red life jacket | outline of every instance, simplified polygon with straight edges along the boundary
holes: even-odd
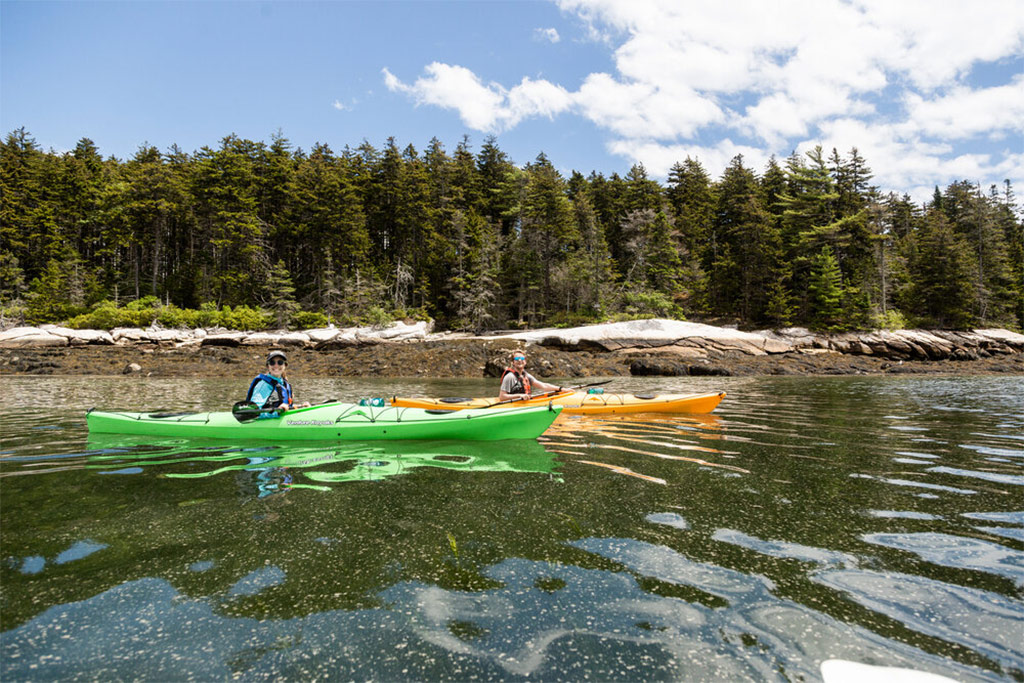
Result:
[[[503,373],[501,378],[503,382],[505,376],[511,373],[516,379],[519,390],[516,391],[517,386],[513,384],[513,391],[508,393],[524,393],[528,395],[532,395],[531,387],[531,383],[528,376],[525,372],[521,375],[511,368],[506,368]]]

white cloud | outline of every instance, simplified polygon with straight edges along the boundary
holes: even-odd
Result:
[[[555,28],[538,28],[534,30],[534,36],[536,40],[545,42],[556,43],[560,42],[560,36],[558,32]]]
[[[571,107],[571,98],[564,88],[543,80],[537,81],[525,78],[509,91],[497,84],[484,84],[467,68],[434,62],[426,67],[426,76],[418,79],[411,85],[405,84],[387,69],[383,69],[386,87],[391,91],[404,93],[413,97],[418,104],[429,104],[457,111],[465,124],[472,129],[483,131],[501,130],[517,124],[526,117],[537,116],[553,117]]]
[[[915,93],[909,93],[907,97],[908,120],[921,133],[947,139],[952,139],[981,134],[999,136],[1015,130],[1020,133],[1024,116],[1024,75],[1018,75],[1010,84],[973,90],[962,86],[951,89],[947,95],[928,100]]]
[[[332,104],[333,108],[339,111],[344,111],[348,109],[343,103],[336,99]]]
[[[973,79],[974,69],[1001,59],[1020,59],[1024,49],[1024,15],[1017,0],[980,0],[970,4],[929,0],[732,0],[712,3],[699,0],[555,0],[564,13],[580,18],[591,35],[608,44],[615,69],[588,74],[574,92],[552,81],[524,79],[510,90],[482,80],[466,67],[434,63],[410,86],[384,71],[388,89],[410,95],[418,104],[432,104],[457,111],[466,125],[478,130],[501,130],[530,117],[575,113],[604,131],[607,149],[658,174],[688,154],[700,158],[711,173],[720,173],[735,153],[743,153],[749,165],[819,143],[845,152],[855,145],[880,175],[875,181],[887,189],[933,186],[954,179],[1004,174],[1024,182],[1019,164],[1024,132],[1024,76],[1019,74],[979,86]],[[1006,140],[1005,150],[976,147],[977,140]]]
[[[524,118],[532,116],[544,116],[550,119],[572,107],[572,98],[564,88],[552,84],[545,80],[535,81],[525,77],[520,83],[507,93],[507,104],[502,117],[507,125],[513,125]]]
[[[691,136],[703,125],[724,120],[724,115],[715,103],[681,84],[667,84],[664,89],[648,83],[623,83],[606,74],[590,74],[573,98],[585,117],[619,136],[630,138],[645,137],[668,139]]]
[[[720,175],[736,155],[742,155],[744,166],[754,169],[759,172],[765,167],[772,155],[762,149],[734,143],[731,139],[724,139],[714,146],[686,145],[663,145],[649,141],[620,139],[610,142],[607,149],[610,153],[634,159],[635,162],[642,163],[650,176],[665,178],[673,165],[689,157],[700,161],[705,170],[713,176]]]
[[[471,128],[484,131],[496,129],[506,97],[504,89],[498,84],[484,85],[474,73],[463,67],[434,62],[425,68],[427,76],[419,78],[412,86],[403,83],[388,70],[384,68],[385,83],[389,90],[405,93],[412,96],[418,104],[427,104],[457,110],[464,123]]]

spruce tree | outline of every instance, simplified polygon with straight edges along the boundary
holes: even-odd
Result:
[[[915,237],[916,248],[908,265],[911,277],[908,295],[910,312],[922,318],[925,323],[943,328],[965,329],[975,324],[975,303],[971,277],[974,267],[972,255],[963,238],[955,234],[941,210],[933,209],[927,212]]]
[[[832,330],[841,329],[843,290],[842,277],[838,263],[830,247],[826,244],[812,262],[808,286],[808,295],[810,306],[810,317],[813,324],[818,329]]]
[[[278,328],[287,328],[293,315],[299,310],[299,306],[295,299],[295,291],[290,274],[283,260],[278,260],[273,267],[268,278],[266,295],[270,308],[274,314],[276,323]]]

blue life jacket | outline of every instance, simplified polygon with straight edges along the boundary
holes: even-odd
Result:
[[[253,379],[247,392],[246,401],[252,402],[254,394],[262,381],[271,387],[271,390],[264,398],[262,390],[260,393],[263,403],[259,408],[270,407],[277,407],[285,403],[290,409],[293,404],[293,399],[291,387],[285,378],[276,378],[265,373],[261,373]],[[279,396],[279,400],[273,401],[275,393]]]

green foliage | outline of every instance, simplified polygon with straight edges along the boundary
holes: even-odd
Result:
[[[16,326],[25,322],[27,311],[25,305],[15,304],[7,306],[0,306],[0,328],[5,329],[10,326]]]
[[[879,313],[870,317],[870,326],[874,329],[897,330],[908,328],[908,322],[905,316],[897,309],[889,309],[884,313]]]
[[[616,316],[616,319],[635,319],[651,317],[667,318],[685,320],[683,313],[671,298],[660,292],[650,291],[626,290],[621,295],[621,302],[622,316]]]
[[[298,311],[293,314],[291,321],[293,326],[299,329],[314,329],[327,327],[329,321],[326,315],[319,311]]]
[[[0,306],[7,303],[21,301],[25,291],[24,271],[20,266],[18,259],[12,252],[0,251]]]
[[[67,321],[67,326],[73,329],[96,329],[109,330],[120,327],[146,327],[152,322],[153,314],[152,309],[140,309],[119,308],[116,303],[105,300],[95,305],[91,311],[74,316]]]
[[[125,308],[131,311],[141,311],[147,309],[152,309],[160,305],[160,299],[152,294],[130,302],[126,304]]]
[[[748,324],[811,325],[832,329],[891,323],[885,312],[898,309],[907,320],[946,326],[992,325],[1024,327],[1024,223],[1008,182],[983,194],[978,183],[962,181],[937,190],[928,213],[907,196],[883,195],[869,185],[873,173],[855,148],[844,154],[818,148],[768,165],[759,176],[737,156],[716,180],[693,158],[673,165],[664,188],[637,164],[625,176],[572,173],[566,178],[544,154],[518,168],[490,136],[475,155],[467,137],[450,153],[434,138],[423,153],[389,139],[380,151],[367,142],[337,153],[321,143],[305,153],[278,133],[266,143],[230,136],[192,153],[143,147],[128,161],[107,158],[85,137],[70,152],[44,152],[23,128],[0,141],[0,304],[4,324],[14,317],[35,323],[68,321],[83,327],[147,326],[243,328],[364,324],[383,325],[397,318],[432,318],[449,327],[480,331],[507,324],[530,326],[652,315],[717,314]],[[820,257],[827,246],[835,263]]]
[[[81,296],[74,293],[75,283],[74,273],[67,271],[68,262],[60,262],[55,259],[51,259],[42,273],[30,283],[25,317],[27,322],[37,324],[59,322],[82,311]]]
[[[913,307],[914,313],[934,326],[965,329],[975,324],[976,318],[973,313],[977,291],[972,285],[971,274],[975,269],[973,255],[962,237],[955,234],[944,215],[934,209],[926,215],[921,230],[915,236],[916,251],[909,264],[913,279],[908,294],[908,303]]]
[[[278,260],[271,272],[268,281],[268,297],[270,301],[270,307],[274,314],[276,323],[278,328],[285,328],[294,315],[300,308],[294,297],[295,291],[291,278],[283,260]]]
[[[108,330],[120,327],[135,327],[144,328],[156,323],[165,328],[206,328],[219,327],[238,330],[261,330],[271,327],[275,319],[267,312],[245,306],[234,307],[224,306],[219,312],[214,304],[204,304],[199,310],[179,308],[173,305],[162,305],[151,297],[134,301],[122,307],[111,301],[105,300],[93,306],[90,311],[76,315],[67,320],[67,326],[76,329],[101,329]]]
[[[603,316],[597,312],[588,313],[584,311],[568,313],[562,312],[555,313],[547,319],[547,324],[552,327],[564,329],[594,324],[603,322]]]
[[[831,330],[843,329],[842,316],[842,304],[844,293],[841,273],[836,259],[830,247],[825,245],[812,263],[808,287],[813,326],[818,329]]]
[[[361,324],[377,329],[381,329],[388,326],[394,321],[394,317],[383,308],[379,306],[373,306],[361,317]]]
[[[794,310],[791,301],[791,297],[785,284],[780,277],[771,283],[768,293],[768,300],[766,316],[769,321],[778,327],[784,327],[791,324]]]
[[[234,307],[224,306],[221,312],[220,325],[226,328],[236,330],[263,330],[271,328],[275,322],[274,315],[260,309],[244,305]]]

